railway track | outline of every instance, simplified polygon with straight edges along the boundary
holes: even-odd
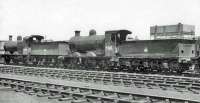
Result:
[[[61,101],[69,101],[73,103],[99,103],[139,103],[137,102],[146,103],[200,103],[199,95],[200,97],[200,79],[196,78],[182,77],[168,76],[150,75],[123,73],[101,72],[73,70],[61,69],[39,68],[16,66],[10,66],[0,65],[0,85],[13,88],[14,91],[26,93],[30,95],[36,95],[39,97],[47,97],[50,99],[57,99]]]

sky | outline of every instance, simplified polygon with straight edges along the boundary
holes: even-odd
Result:
[[[97,35],[103,35],[106,30],[125,29],[132,31],[133,35],[137,35],[141,39],[149,39],[150,31],[150,26],[159,25],[163,25],[176,24],[180,22],[184,24],[188,24],[195,25],[196,29],[196,35],[200,35],[200,0],[0,0],[0,40],[8,40],[8,35],[12,35],[16,38],[17,35],[21,35],[23,36],[35,34],[44,35],[47,39],[60,40],[67,40],[74,35],[74,30],[80,30],[82,35],[88,35],[89,30],[94,29],[97,31]]]

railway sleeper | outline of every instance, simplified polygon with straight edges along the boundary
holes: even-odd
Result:
[[[131,103],[144,101],[143,102],[151,103],[151,101],[156,97],[150,97],[140,96],[142,97],[132,96],[130,99],[130,94],[127,94],[123,96],[120,95],[123,95],[119,93],[115,93],[106,91],[98,91],[100,92],[95,94],[95,91],[90,91],[84,90],[87,92],[82,92],[80,91],[85,91],[79,88],[69,88],[69,91],[73,91],[71,92],[66,92],[71,96],[73,96],[73,101],[72,98],[67,98],[67,100],[72,100],[73,102],[74,103],[81,103],[86,102],[91,98],[88,98],[92,96],[94,97],[98,100],[105,101],[110,101],[116,103],[120,103],[124,102]],[[49,87],[51,87],[44,84],[42,85],[46,85],[47,88],[46,89],[44,88],[42,88],[40,92],[37,92],[37,96],[38,96],[43,97],[49,97],[51,99],[57,99],[66,98],[59,93],[60,89],[57,88],[58,90],[57,92],[56,90],[57,85],[55,85],[53,86],[55,90],[52,91],[52,88],[48,88]],[[32,86],[30,85],[22,85],[19,83],[21,85],[15,84],[18,85],[18,88],[27,88],[22,86]],[[29,89],[23,89],[26,91],[30,91],[31,89],[30,87],[26,87]],[[170,99],[166,99],[166,101],[173,101]],[[24,82],[23,80],[22,84],[26,84],[25,80]],[[42,93],[42,95],[40,96],[39,93]],[[12,83],[8,81],[7,81],[7,83]],[[29,84],[29,83],[30,82],[26,83]],[[127,98],[128,96],[128,100]],[[164,99],[163,97],[162,99]]]

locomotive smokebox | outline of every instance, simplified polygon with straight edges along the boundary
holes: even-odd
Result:
[[[80,36],[80,31],[78,30],[75,31],[75,36],[78,37],[76,36]]]
[[[17,51],[17,42],[11,41],[7,41],[4,45],[4,49],[7,53],[8,52],[12,54]]]

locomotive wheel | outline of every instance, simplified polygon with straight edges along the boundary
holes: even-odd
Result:
[[[10,64],[11,59],[10,58],[9,56],[5,56],[4,59],[6,64]]]

